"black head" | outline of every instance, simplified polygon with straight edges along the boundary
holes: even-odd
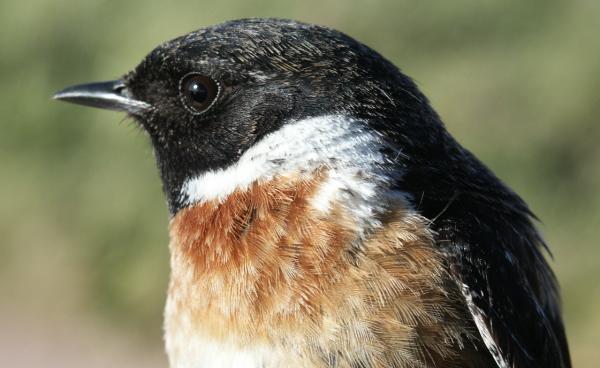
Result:
[[[229,22],[191,33],[168,42],[156,48],[131,72],[119,81],[71,87],[57,94],[56,98],[89,105],[126,111],[137,120],[151,138],[172,214],[181,207],[179,190],[186,179],[203,172],[229,166],[263,136],[296,119],[327,114],[342,114],[366,120],[385,135],[406,154],[414,154],[415,149],[428,151],[428,147],[438,147],[437,142],[445,134],[441,124],[423,96],[408,77],[377,53],[342,33],[327,28],[285,20],[263,19],[249,19]]]

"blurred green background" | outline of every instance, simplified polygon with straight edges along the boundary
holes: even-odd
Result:
[[[294,18],[338,28],[381,52],[417,81],[455,136],[525,198],[543,222],[540,226],[555,254],[553,265],[562,286],[566,323],[575,367],[596,367],[600,359],[600,250],[598,246],[600,223],[600,50],[599,35],[600,0],[547,1],[307,1],[291,3],[280,1],[79,1],[5,0],[0,3],[0,356],[1,366],[38,367],[165,367],[161,336],[161,313],[168,275],[167,213],[150,148],[144,135],[120,115],[51,101],[52,93],[70,84],[118,77],[131,68],[158,43],[192,30],[233,18],[263,16]]]

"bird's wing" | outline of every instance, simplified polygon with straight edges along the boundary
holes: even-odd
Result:
[[[483,341],[500,368],[546,367],[551,368],[570,368],[570,359],[564,329],[560,314],[556,281],[542,253],[544,244],[531,222],[528,213],[494,214],[495,218],[481,218],[482,214],[462,214],[462,224],[457,224],[455,218],[440,227],[439,233],[444,239],[445,246],[452,248],[449,252],[452,273],[463,294],[464,298]],[[452,230],[457,228],[468,229],[459,233]]]

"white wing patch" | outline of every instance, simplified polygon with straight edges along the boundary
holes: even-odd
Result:
[[[461,286],[461,290],[473,319],[485,345],[493,357],[498,367],[499,368],[512,368],[512,364],[510,364],[502,354],[501,350],[497,345],[485,320],[486,315],[473,301],[473,293],[466,284],[462,283]]]

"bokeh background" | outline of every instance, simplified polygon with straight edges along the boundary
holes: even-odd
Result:
[[[600,0],[401,1],[200,1],[129,1],[3,0],[0,4],[0,367],[166,367],[161,338],[161,314],[168,274],[167,213],[149,144],[135,126],[118,114],[54,102],[49,98],[55,91],[70,84],[114,78],[129,70],[158,43],[195,29],[233,18],[264,16],[294,18],[338,28],[381,52],[416,80],[446,122],[448,129],[522,195],[542,220],[540,227],[555,252],[553,265],[562,286],[567,329],[575,367],[597,367],[600,360],[600,250],[597,243],[600,238],[600,48],[599,38]]]

